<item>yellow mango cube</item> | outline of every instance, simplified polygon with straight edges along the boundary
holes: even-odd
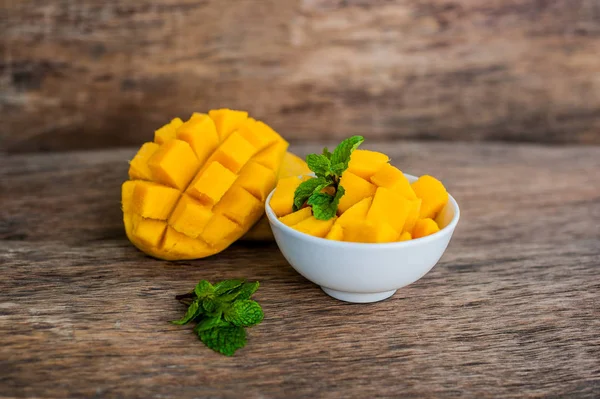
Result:
[[[398,241],[408,241],[412,239],[411,233],[410,233],[406,231],[402,233],[398,239]]]
[[[435,221],[429,218],[421,219],[416,221],[413,231],[413,235],[412,233],[413,238],[419,238],[427,236],[435,233],[439,231],[439,227]]]
[[[289,145],[285,140],[281,139],[273,144],[259,152],[253,159],[256,162],[278,173],[279,168],[286,153],[287,149]]]
[[[411,187],[410,183],[404,174],[397,168],[386,162],[369,180],[379,187],[383,187],[391,189],[395,193],[404,197],[410,200],[417,199],[416,195]]]
[[[259,151],[267,147],[277,141],[280,137],[272,129],[263,123],[259,122],[252,118],[248,118],[238,129],[237,132],[255,147]]]
[[[344,239],[344,228],[338,223],[334,223],[334,224],[329,232],[326,236],[325,238],[327,239],[339,241],[343,241]]]
[[[235,182],[235,184],[243,188],[260,200],[264,201],[270,192],[275,187],[276,181],[276,177],[275,172],[256,162],[251,160],[244,166]]]
[[[170,226],[168,226],[166,230],[161,248],[163,252],[167,253],[169,258],[178,259],[192,259],[209,255],[214,253],[214,249],[208,245],[208,244],[201,240],[189,237]]]
[[[405,224],[403,228],[403,232],[407,232],[412,234],[413,229],[416,222],[420,216],[420,210],[422,201],[419,197],[417,199],[410,201],[409,212]]]
[[[169,219],[169,225],[179,232],[193,238],[199,237],[213,215],[213,214],[210,208],[196,201],[189,196],[184,194],[178,202]]]
[[[293,205],[295,190],[301,184],[303,180],[295,176],[290,176],[279,181],[272,196],[269,204],[275,214],[280,217],[290,214],[293,210]]]
[[[179,190],[156,183],[144,181],[136,181],[133,191],[132,203],[132,207],[131,211],[145,218],[161,220],[166,220],[169,216],[173,208],[177,202],[181,194]]]
[[[389,157],[382,153],[366,150],[356,150],[352,153],[347,170],[367,180],[377,172],[385,163],[389,162]]]
[[[317,219],[313,216],[309,217],[290,227],[296,230],[316,237],[324,238],[328,233],[335,222],[335,218],[327,220],[321,220]]]
[[[131,212],[132,206],[133,194],[135,186],[138,182],[134,180],[128,180],[122,184],[121,195],[122,193],[121,199],[122,205],[122,209],[123,213],[127,213]]]
[[[187,193],[206,205],[211,206],[217,203],[225,193],[233,184],[237,177],[235,174],[218,162],[215,161],[208,165],[208,167],[202,171],[187,189]]]
[[[312,210],[310,207],[306,207],[294,212],[289,214],[285,216],[279,218],[280,221],[286,225],[291,227],[312,216]]]
[[[213,216],[206,226],[201,236],[201,238],[211,246],[222,246],[224,242],[230,243],[242,234],[243,232],[242,228],[236,223],[225,216],[221,214],[214,214]]]
[[[370,207],[372,203],[373,197],[368,197],[361,200],[352,206],[343,213],[338,219],[336,224],[338,224],[343,227],[345,227],[353,222],[361,222],[365,220]]]
[[[344,228],[344,241],[367,243],[383,243],[396,241],[398,234],[395,229],[391,227],[388,223],[384,222],[377,224],[367,221],[363,221],[359,222],[353,222]]]
[[[218,162],[234,173],[238,173],[248,161],[256,152],[256,148],[251,144],[237,132],[233,132],[228,137],[214,153],[210,158],[209,162],[214,161]]]
[[[448,201],[449,196],[445,188],[441,182],[433,177],[428,175],[423,175],[411,185],[417,197],[422,199],[422,202],[420,212],[420,218],[430,218],[434,219],[439,211],[445,206]]]
[[[152,156],[159,148],[158,144],[152,142],[148,142],[143,144],[141,148],[130,162],[129,173],[129,178],[133,180],[152,180],[152,173],[148,165],[148,161]]]
[[[136,215],[132,215],[133,227],[132,235],[143,245],[146,245],[150,247],[158,247],[166,230],[167,226],[167,222],[151,219],[146,219]]]
[[[250,193],[241,187],[234,185],[228,190],[219,202],[213,209],[213,213],[222,214],[231,220],[242,226],[254,224],[262,214],[265,211],[261,201],[256,198]]]
[[[186,122],[180,125],[176,131],[176,137],[179,139],[188,143],[194,152],[200,164],[203,164],[216,148],[219,144],[219,139],[214,122],[207,114],[200,114],[196,113]]]
[[[401,233],[410,210],[411,203],[403,197],[397,195],[387,188],[379,187],[376,192],[371,206],[367,215],[366,220],[376,225],[386,222],[397,232],[397,236]]]
[[[372,196],[375,194],[377,188],[375,185],[351,172],[347,171],[343,173],[343,174],[340,180],[340,185],[345,189],[345,193],[341,198],[338,207],[338,214],[342,214],[352,206],[364,198]]]
[[[163,126],[155,131],[154,138],[154,142],[158,144],[162,144],[169,140],[176,138],[176,132],[179,127],[184,123],[180,118],[173,118],[171,122]]]
[[[248,114],[246,111],[240,111],[228,109],[209,110],[209,116],[214,122],[221,141],[223,141],[240,126],[246,121]]]
[[[174,139],[165,143],[152,155],[148,161],[148,166],[151,170],[154,181],[176,188],[183,191],[199,169],[200,165],[197,158],[189,144],[178,139]]]

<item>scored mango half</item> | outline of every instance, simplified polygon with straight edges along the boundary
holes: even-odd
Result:
[[[122,206],[126,235],[135,246],[149,255],[166,260],[196,259],[216,254],[244,235],[263,216],[266,197],[275,186],[279,173],[304,173],[306,169],[303,161],[292,154],[286,155],[288,143],[269,126],[248,116],[247,112],[219,108],[206,114],[195,113],[186,121],[176,118],[155,132],[154,141],[145,143],[130,162],[129,179],[122,186]],[[285,158],[287,168],[281,168]]]

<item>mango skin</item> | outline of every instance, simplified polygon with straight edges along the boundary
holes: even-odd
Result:
[[[177,118],[155,132],[155,143],[145,143],[130,163],[130,179],[122,185],[122,203],[124,227],[128,238],[137,248],[149,255],[160,259],[171,260],[195,259],[213,255],[222,251],[245,234],[264,215],[264,202],[266,195],[273,189],[289,144],[266,124],[247,117],[246,112],[223,109],[203,114],[194,114],[186,123]],[[237,184],[237,177],[244,173],[244,167],[253,162],[254,169],[263,171],[259,182],[241,179]],[[296,156],[291,156],[291,168],[297,168],[299,163]],[[185,206],[178,205],[185,200]]]

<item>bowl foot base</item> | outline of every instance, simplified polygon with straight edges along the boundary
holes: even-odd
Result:
[[[324,292],[334,298],[342,301],[354,303],[369,303],[374,302],[381,301],[390,297],[396,292],[396,290],[374,293],[359,293],[339,291],[324,287],[320,287]]]

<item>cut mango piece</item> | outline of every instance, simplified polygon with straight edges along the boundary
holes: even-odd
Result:
[[[148,142],[144,143],[138,152],[135,156],[130,162],[129,173],[129,178],[133,180],[135,179],[144,180],[152,180],[152,173],[148,165],[148,161],[152,156],[159,148],[159,144]]]
[[[332,240],[341,241],[343,241],[344,237],[344,230],[342,226],[338,223],[335,223],[331,228],[331,229],[325,238]]]
[[[269,204],[275,214],[279,217],[292,213],[293,209],[294,194],[297,187],[302,183],[301,179],[295,176],[291,176],[280,180],[272,196]]]
[[[389,188],[397,194],[411,200],[417,199],[416,195],[411,187],[410,183],[404,174],[397,168],[387,163],[386,163],[369,179],[379,187]]]
[[[435,233],[439,231],[439,227],[435,221],[429,218],[419,219],[416,223],[413,230],[413,235],[412,233],[413,238],[419,238],[427,236]]]
[[[122,190],[121,188],[122,198],[122,207],[123,213],[127,213],[131,212],[133,196],[133,192],[137,181],[128,180],[122,184]]]
[[[367,197],[358,202],[351,207],[347,210],[339,217],[337,222],[340,226],[345,227],[352,222],[360,222],[365,220],[370,207],[372,203],[373,197]]]
[[[280,140],[266,148],[260,152],[254,157],[254,161],[276,172],[278,172],[281,164],[286,153],[289,144],[285,140]]]
[[[407,232],[412,234],[413,229],[416,222],[419,218],[422,200],[418,198],[417,199],[410,201],[409,212],[405,224],[403,228],[403,232]]]
[[[197,257],[203,257],[213,254],[215,250],[202,240],[191,238],[184,234],[177,231],[172,227],[168,226],[165,233],[163,244],[161,248],[161,255],[169,259],[193,259]]]
[[[167,141],[152,155],[148,161],[148,166],[151,170],[154,181],[176,188],[183,191],[199,169],[200,164],[189,144],[177,139]]]
[[[134,186],[131,211],[145,218],[161,220],[166,220],[169,216],[173,208],[177,202],[181,194],[178,190],[156,183],[144,181],[137,181]]]
[[[263,123],[259,122],[252,118],[248,118],[243,125],[238,128],[237,132],[249,142],[258,150],[261,150],[276,142],[279,138],[278,134],[269,127]]]
[[[215,124],[221,141],[223,141],[240,126],[246,121],[248,114],[246,111],[240,111],[227,109],[209,110],[209,115]]]
[[[386,222],[397,232],[396,236],[398,236],[402,231],[411,207],[411,203],[403,197],[397,195],[387,188],[379,187],[376,192],[371,206],[367,215],[366,220],[376,225]]]
[[[167,227],[167,223],[164,221],[160,221],[151,219],[147,219],[134,215],[133,217],[132,215],[133,227],[132,235],[142,244],[151,247],[158,247],[163,237]]]
[[[209,162],[214,161],[218,162],[234,173],[238,173],[248,161],[256,152],[256,148],[245,139],[238,133],[235,132],[229,136],[213,154],[210,158]]]
[[[290,227],[296,230],[316,237],[324,238],[328,233],[335,222],[335,218],[327,220],[321,220],[317,219],[313,216],[309,217]]]
[[[367,180],[377,172],[385,163],[389,162],[389,157],[382,153],[366,150],[356,150],[352,153],[347,170]]]
[[[254,161],[249,161],[240,172],[239,176],[236,181],[235,184],[245,189],[261,201],[264,201],[275,185],[276,179],[275,172]]]
[[[225,193],[233,184],[237,177],[233,172],[226,168],[218,162],[212,162],[208,167],[201,172],[188,188],[187,193],[206,205],[211,206],[217,203]]]
[[[213,215],[213,213],[210,208],[196,201],[189,196],[184,194],[178,203],[169,219],[169,224],[177,231],[193,238],[197,238],[201,234]]]
[[[310,207],[306,207],[282,217],[279,218],[280,221],[286,225],[291,227],[312,216],[312,210]]]
[[[233,221],[221,214],[214,214],[202,233],[201,238],[211,246],[216,247],[224,244],[223,242],[231,243],[244,233],[241,227]]]
[[[278,174],[279,179],[291,176],[302,176],[311,174],[312,172],[308,167],[306,162],[301,158],[294,154],[289,152],[286,152],[283,158],[282,164]]]
[[[383,243],[396,241],[398,234],[395,229],[385,222],[377,224],[367,221],[360,222],[353,222],[344,228],[344,241],[368,243]]]
[[[343,174],[340,180],[340,185],[345,188],[345,193],[340,200],[338,207],[338,214],[342,214],[353,205],[363,199],[374,195],[377,188],[375,185],[351,172],[347,171],[343,173]]]
[[[398,239],[398,241],[408,241],[412,239],[411,233],[405,231],[405,232],[402,233]]]
[[[212,120],[208,115],[195,113],[188,121],[179,126],[176,132],[176,137],[179,139],[188,143],[194,152],[200,164],[204,164],[207,159],[219,145],[219,139],[214,122]]]
[[[423,175],[411,185],[417,197],[422,199],[422,202],[420,212],[420,218],[430,218],[434,219],[439,211],[445,206],[448,201],[449,196],[445,188],[441,182],[433,177],[428,175]]]
[[[243,188],[235,185],[222,197],[221,201],[212,210],[217,214],[222,214],[231,220],[242,226],[254,224],[263,213],[264,209],[261,201]]]
[[[176,138],[176,132],[179,127],[184,123],[180,118],[173,118],[171,122],[163,126],[155,131],[154,138],[154,142],[158,144],[162,144],[169,140]]]

